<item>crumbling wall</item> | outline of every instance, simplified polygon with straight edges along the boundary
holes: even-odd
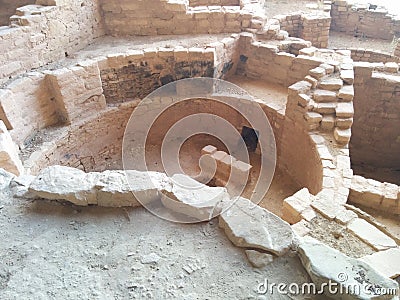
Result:
[[[8,25],[10,21],[9,18],[13,15],[15,14],[17,8],[20,7],[31,4],[35,4],[36,0],[0,0],[0,26],[7,25]]]
[[[400,105],[400,75],[398,72],[399,66],[394,63],[385,65],[381,64],[355,63],[355,82],[354,86],[355,90],[354,104],[355,110],[353,132],[350,144],[351,157],[353,165],[365,164],[382,168],[400,168]],[[378,68],[379,72],[374,70]]]
[[[357,48],[348,48],[351,52],[352,59],[357,62],[360,61],[365,62],[369,62],[373,63],[378,62],[400,62],[400,57],[397,57],[377,50],[373,50]]]
[[[42,169],[48,166],[55,165],[61,165],[73,167],[88,171],[102,171],[108,169],[122,169],[122,140],[127,123],[135,106],[135,103],[125,103],[118,107],[111,107],[96,114],[91,117],[67,127],[62,128],[50,143],[45,143],[23,163],[28,173],[36,174]]]
[[[255,14],[262,16],[262,8],[258,1],[248,1],[242,6],[202,6],[190,7],[188,1],[182,0],[173,1],[171,0],[154,0],[140,1],[118,0],[101,0],[101,4],[107,33],[113,35],[153,35],[182,34],[221,33],[225,32],[230,33],[241,32],[243,29],[251,27],[251,20]]]
[[[42,66],[46,64],[60,59],[86,46],[95,38],[103,35],[102,25],[100,11],[97,1],[87,0],[73,0],[64,2],[60,1],[37,1],[40,3],[51,3],[57,5],[47,6],[36,5],[26,6],[18,9],[18,15],[11,19],[12,27],[0,27],[0,64],[0,84],[6,81],[13,76]]]
[[[158,49],[150,49],[143,51],[134,51],[127,55],[121,54],[108,57],[107,63],[101,67],[101,77],[106,98],[108,103],[116,103],[129,101],[135,99],[142,99],[161,86],[180,79],[195,77],[213,77],[214,73],[214,49],[210,48],[206,49],[198,48],[160,48]]]
[[[311,42],[314,47],[324,48],[328,47],[329,35],[330,26],[331,20],[329,13],[320,13],[308,14],[301,12],[297,12],[286,15],[278,15],[268,21],[270,25],[271,29],[276,28],[278,30],[277,25],[280,29],[288,32],[289,36],[293,37],[297,37]],[[276,20],[278,22],[273,22]]]
[[[335,0],[333,3],[331,13],[332,20],[331,25],[331,29],[335,31],[343,32],[350,35],[391,40],[392,40],[394,36],[400,33],[400,20],[392,15],[390,15],[386,9],[370,9],[369,4],[354,4],[350,3],[346,0]]]
[[[287,87],[296,82],[304,79],[310,70],[318,66],[323,62],[321,59],[302,55],[296,56],[290,53],[279,50],[278,46],[268,44],[256,41],[252,41],[252,36],[248,35],[242,34],[241,41],[239,63],[237,70],[237,74],[251,78],[262,79],[268,82],[279,84]],[[289,44],[287,48],[291,49]]]

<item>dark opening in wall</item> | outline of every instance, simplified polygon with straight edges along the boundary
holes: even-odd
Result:
[[[259,136],[259,132],[249,127],[243,126],[242,131],[242,137],[246,145],[248,150],[251,152],[255,152],[258,144]]]

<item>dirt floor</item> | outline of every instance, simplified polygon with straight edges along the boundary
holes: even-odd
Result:
[[[270,282],[302,283],[310,280],[297,257],[286,257],[277,259],[264,270],[254,269],[247,261],[244,251],[233,246],[219,227],[216,218],[210,222],[193,225],[174,224],[155,217],[143,209],[109,209],[94,207],[80,208],[65,204],[13,199],[8,193],[0,192],[0,247],[0,299],[181,299],[304,299],[303,296],[282,296],[277,294],[258,297],[257,290],[258,285],[266,280]]]

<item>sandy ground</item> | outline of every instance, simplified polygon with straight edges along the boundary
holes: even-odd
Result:
[[[219,227],[216,219],[209,222],[192,225],[182,225],[164,221],[152,215],[143,209],[108,209],[95,207],[79,208],[66,204],[42,202],[29,202],[25,200],[11,198],[9,194],[1,192],[0,199],[0,254],[0,299],[175,299],[267,299],[257,294],[257,286],[266,279],[270,282],[305,282],[310,280],[297,257],[286,257],[277,259],[264,270],[253,269],[247,261],[243,250],[233,246]],[[268,295],[268,299],[303,299],[304,297],[275,295]]]

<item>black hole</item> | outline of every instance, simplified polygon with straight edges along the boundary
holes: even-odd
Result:
[[[242,131],[242,137],[246,145],[247,149],[251,152],[255,152],[256,149],[258,144],[259,136],[259,132],[249,127],[243,126]]]

